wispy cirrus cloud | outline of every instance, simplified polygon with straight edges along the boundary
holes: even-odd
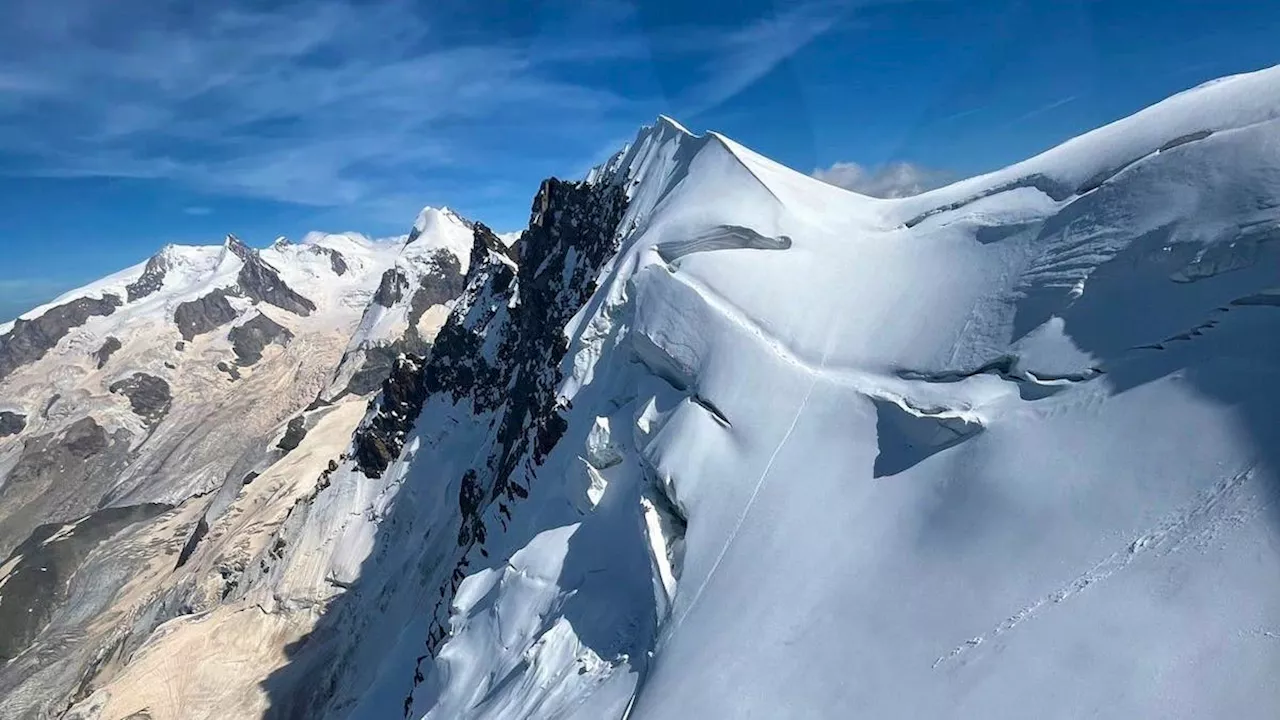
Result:
[[[565,20],[540,24],[551,28],[522,33],[452,18],[411,0],[329,0],[266,5],[250,0],[197,4],[168,0],[130,0],[106,5],[95,0],[11,0],[0,33],[0,174],[64,177],[104,176],[172,180],[206,192],[325,207],[359,206],[402,216],[407,207],[496,180],[504,165],[536,158],[569,170],[618,134],[661,111],[696,114],[730,100],[840,21],[856,3],[815,1],[733,25],[710,27],[673,26],[643,32],[634,24],[634,7],[623,1],[565,8]],[[598,78],[596,65],[647,63],[657,53],[688,67],[688,80],[673,99],[650,95]]]

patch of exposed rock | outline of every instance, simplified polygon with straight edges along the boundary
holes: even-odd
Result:
[[[237,279],[240,290],[248,297],[256,301],[267,303],[301,316],[306,316],[316,309],[315,304],[289,287],[281,278],[277,270],[261,258],[260,254],[233,236],[228,236],[226,244],[228,249],[241,259],[242,266]]]
[[[117,351],[122,348],[122,343],[117,337],[110,336],[106,338],[103,344],[93,355],[97,362],[97,368],[102,369],[112,355]]]
[[[378,411],[357,430],[353,440],[356,464],[367,477],[379,477],[399,454],[408,432],[413,426],[421,410],[426,394],[423,378],[424,359],[418,356],[401,355],[394,364],[388,378],[384,380],[382,393],[375,401]]]
[[[237,364],[243,367],[252,365],[259,361],[266,346],[273,343],[281,345],[287,344],[294,336],[291,332],[262,313],[258,313],[247,322],[232,328],[228,336],[237,357]]]
[[[170,386],[164,379],[148,374],[137,372],[126,378],[111,384],[108,388],[110,392],[124,395],[129,399],[132,411],[144,421],[148,427],[155,427],[170,410],[172,399]]]
[[[235,295],[227,289],[217,289],[198,299],[179,304],[175,310],[174,320],[184,340],[189,341],[237,318],[237,314],[227,298]]]
[[[398,268],[390,268],[383,273],[378,287],[373,297],[373,302],[385,308],[391,308],[403,298],[404,292],[409,288],[409,280]]]
[[[5,581],[0,599],[0,660],[10,660],[27,647],[48,623],[65,598],[69,580],[84,560],[99,544],[130,524],[153,517],[168,509],[167,505],[148,504],[125,507],[100,509],[76,521],[73,532],[61,532],[67,523],[59,522],[38,526],[8,557],[16,561]]]
[[[345,274],[349,269],[344,257],[336,250],[326,247],[313,244],[310,248],[311,252],[327,256],[329,260],[331,269],[335,274],[340,276]]]
[[[220,361],[216,364],[216,368],[220,371],[225,373],[229,376],[228,380],[233,382],[241,378],[238,368],[223,361]]]
[[[18,434],[24,430],[26,425],[26,416],[10,411],[0,411],[0,438]]]
[[[302,414],[291,419],[287,424],[285,433],[277,445],[279,449],[283,450],[287,453],[297,448],[305,437],[307,433],[305,418]]]
[[[82,297],[50,309],[34,319],[19,319],[15,321],[10,331],[0,337],[0,379],[4,379],[18,368],[38,360],[55,347],[70,330],[85,324],[90,317],[110,315],[123,303],[118,295],[106,294],[101,298]]]
[[[126,287],[127,301],[132,302],[157,292],[162,286],[169,267],[169,263],[166,255],[163,251],[149,258],[141,276]]]

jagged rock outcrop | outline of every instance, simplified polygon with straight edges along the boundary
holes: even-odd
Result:
[[[378,478],[398,455],[404,444],[406,434],[412,427],[421,411],[426,394],[423,377],[424,358],[417,356],[401,354],[396,360],[389,376],[383,381],[381,394],[373,401],[377,411],[359,428],[353,439],[354,457],[359,468],[367,477]]]
[[[291,419],[286,426],[286,431],[278,443],[276,447],[287,453],[297,448],[307,434],[306,419],[304,416],[300,415]]]
[[[237,357],[237,364],[242,367],[253,365],[261,360],[263,350],[270,344],[286,345],[293,337],[293,333],[261,312],[248,321],[231,329],[228,336]]]
[[[179,304],[175,309],[174,320],[184,340],[189,341],[200,335],[207,333],[234,320],[237,316],[237,312],[227,299],[235,294],[226,289],[217,289],[197,299]]]
[[[148,259],[142,274],[138,279],[126,286],[127,302],[132,302],[151,295],[160,290],[169,269],[169,263],[168,256],[163,251]]]
[[[237,278],[237,286],[244,295],[254,300],[267,303],[301,316],[307,316],[316,309],[315,303],[290,288],[281,278],[278,271],[263,259],[260,253],[246,245],[234,236],[227,236],[226,247],[239,258],[243,264]]]
[[[385,308],[390,308],[403,299],[403,293],[409,288],[409,280],[399,268],[390,268],[383,273],[379,286],[373,297],[373,302]]]
[[[97,361],[97,368],[101,369],[105,366],[111,355],[123,347],[119,339],[113,336],[109,336],[98,350],[94,352],[94,357]]]
[[[154,427],[167,415],[172,403],[171,385],[162,378],[141,372],[136,372],[128,377],[111,384],[108,389],[113,393],[123,394],[128,398],[133,413],[144,420],[147,427]]]
[[[107,293],[100,298],[82,297],[52,308],[33,319],[19,319],[15,321],[10,331],[0,336],[0,381],[19,367],[38,360],[55,347],[58,343],[71,329],[81,326],[91,317],[109,315],[122,304],[119,296]]]
[[[18,434],[24,430],[26,425],[26,416],[12,411],[0,411],[0,438]]]

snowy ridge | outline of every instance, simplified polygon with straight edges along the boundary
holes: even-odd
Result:
[[[1271,70],[1202,87],[1000,172],[904,200],[874,200],[821,184],[714,134],[696,136],[664,118],[587,177],[588,187],[626,189],[618,253],[597,274],[598,289],[568,324],[557,403],[568,430],[545,458],[524,457],[529,496],[484,522],[487,538],[467,551],[443,597],[453,598],[446,636],[408,624],[356,716],[396,712],[398,666],[421,675],[404,706],[407,717],[740,717],[765,708],[770,717],[838,717],[855,705],[873,716],[1148,716],[1188,708],[1192,715],[1266,717],[1279,700],[1263,676],[1280,650],[1256,639],[1280,617],[1273,572],[1275,469],[1272,403],[1256,392],[1276,381],[1276,314],[1247,303],[1276,286],[1280,159],[1269,140],[1280,105],[1280,73]],[[402,472],[404,490],[448,481],[481,452],[460,409],[424,413]],[[414,635],[427,633],[434,666],[424,666]],[[1189,339],[1154,351],[1140,346],[1181,333]],[[595,583],[572,568],[594,568],[612,581]],[[569,274],[572,255],[539,271]],[[1174,679],[1196,669],[1195,687]]]

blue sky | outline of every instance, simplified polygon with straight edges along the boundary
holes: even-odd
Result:
[[[803,0],[532,2],[365,0],[283,3],[235,0],[213,3],[167,0],[5,0],[0,37],[0,321],[64,290],[144,259],[166,242],[211,243],[231,231],[257,245],[314,230],[403,233],[421,205],[447,205],[502,230],[523,227],[537,182],[548,175],[579,176],[660,113],[671,114],[695,130],[716,129],[788,165],[870,192],[890,193],[1000,167],[1205,80],[1279,63],[1280,6],[1265,2],[1037,0]]]

